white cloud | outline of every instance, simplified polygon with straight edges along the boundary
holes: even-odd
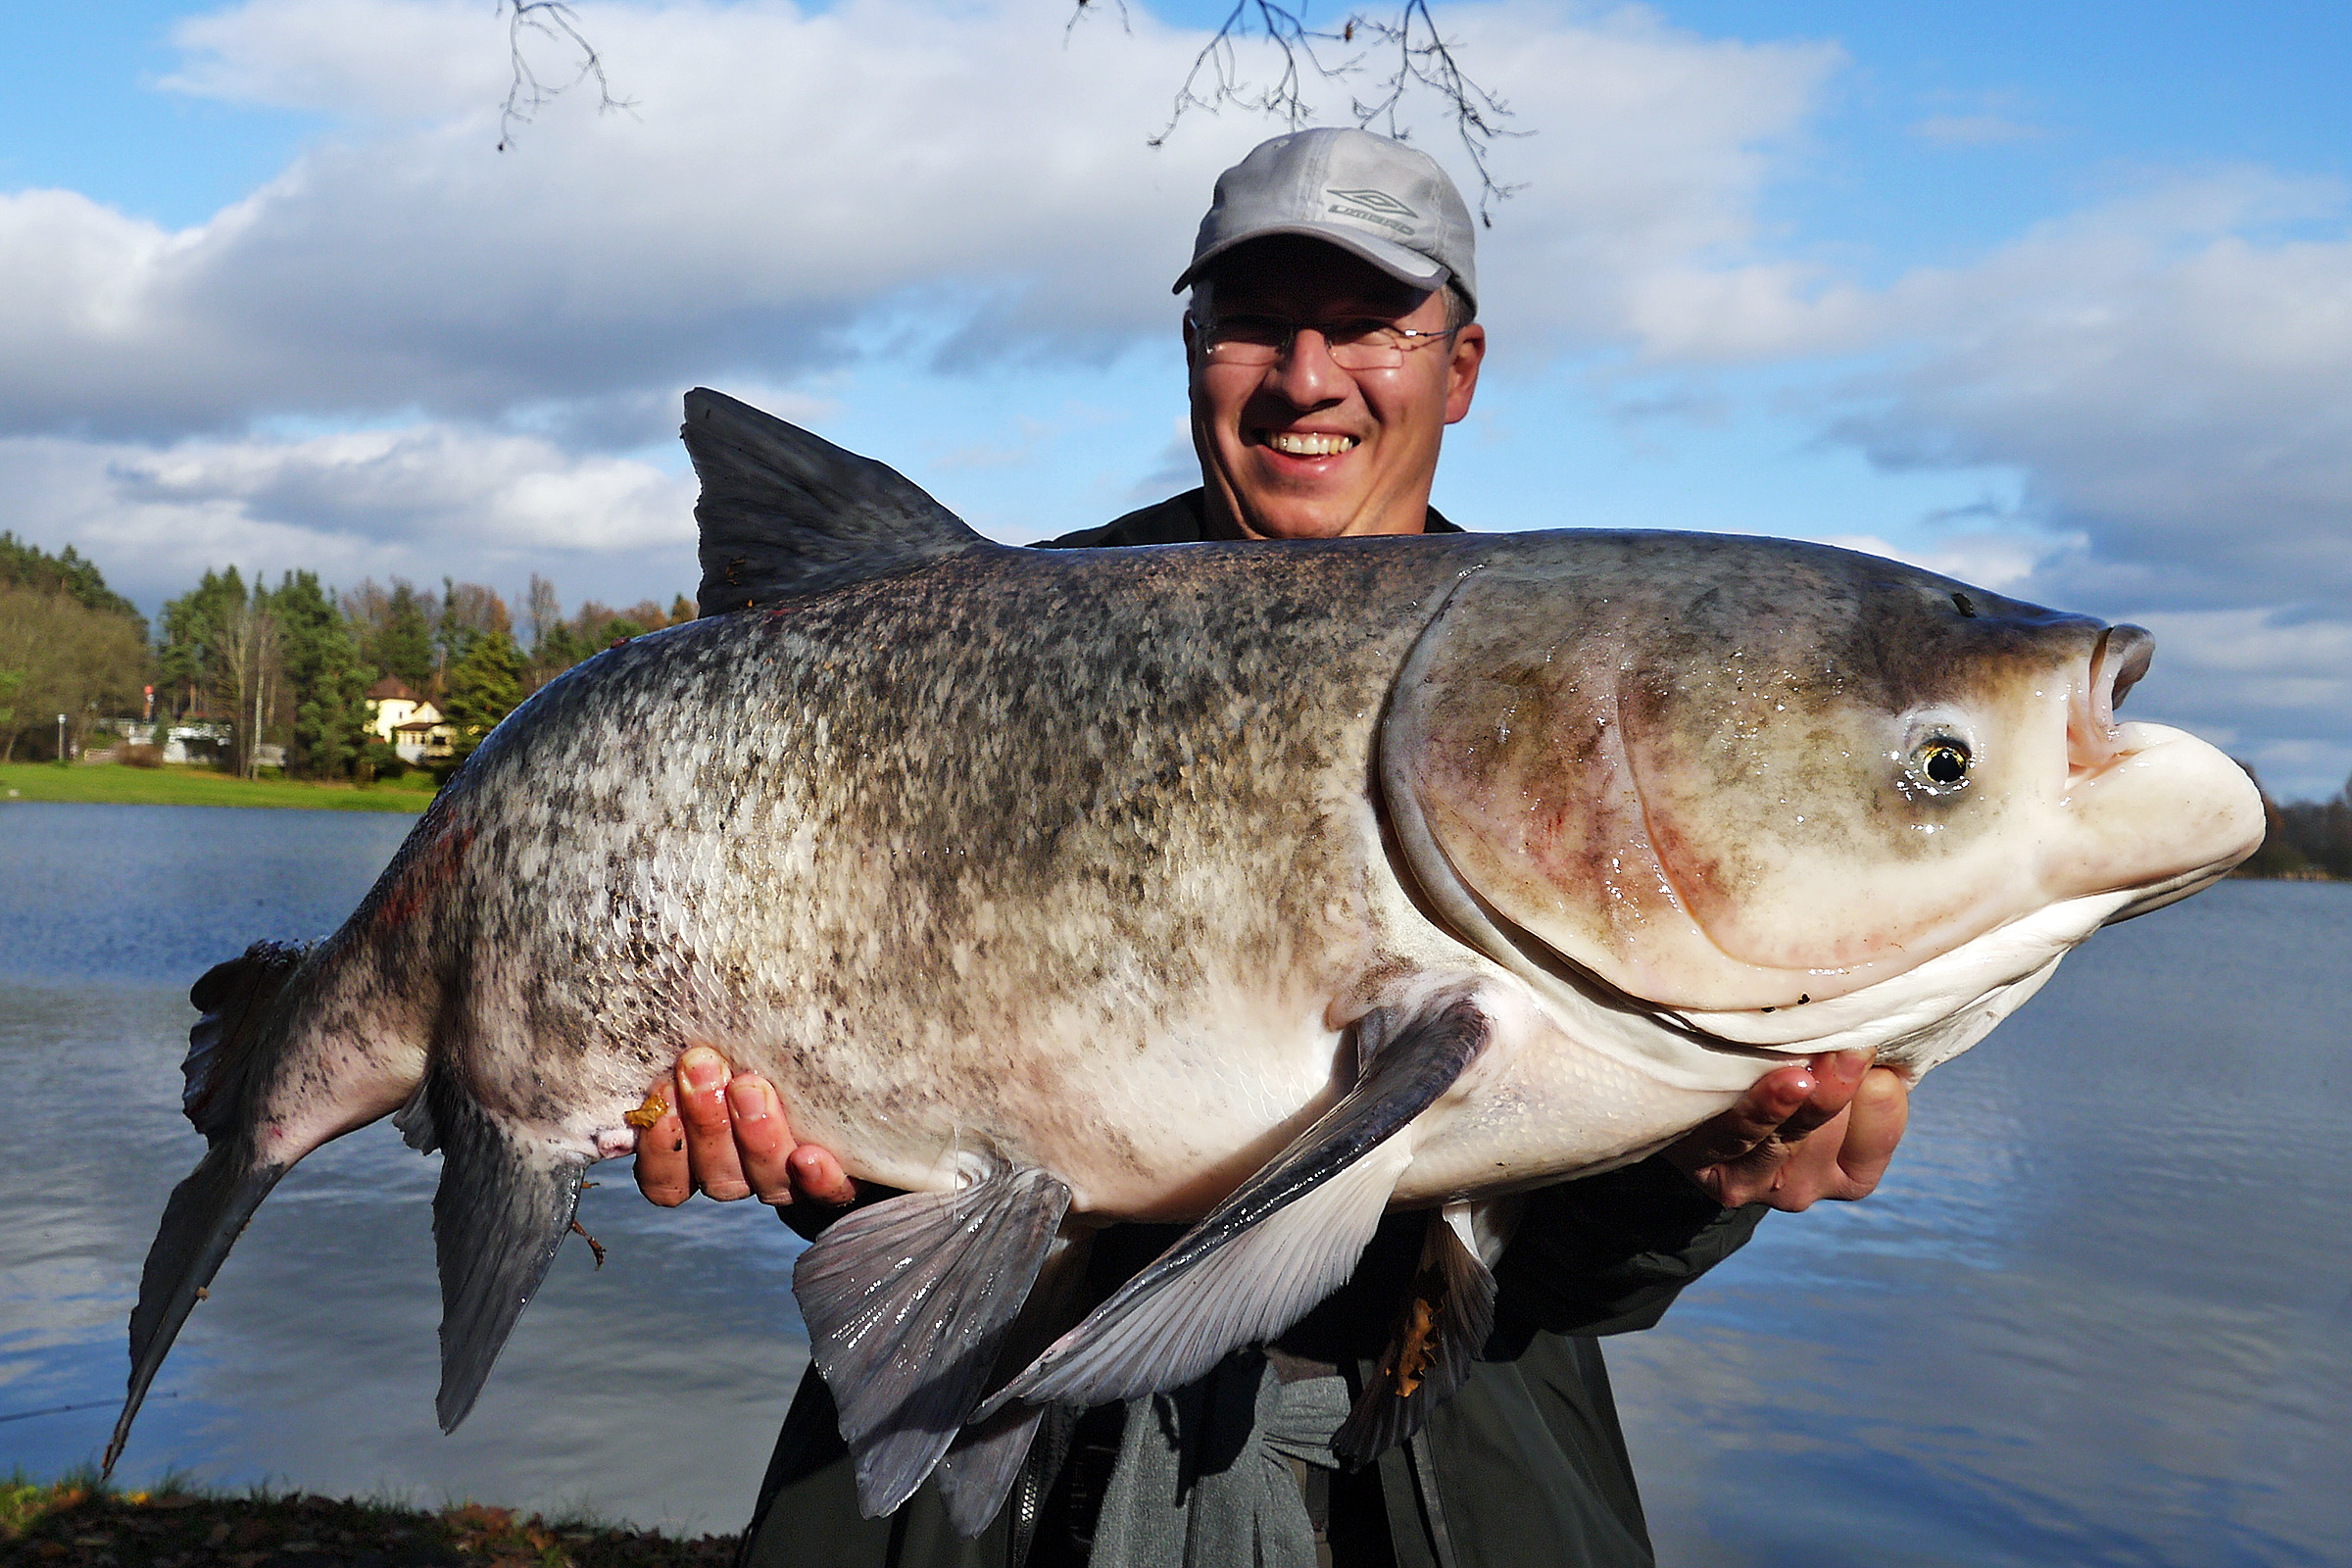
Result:
[[[2083,532],[2116,589],[2170,607],[2352,599],[2352,245],[2339,189],[2240,171],[2178,184],[2040,227],[1971,269],[1906,277],[1878,303],[1884,339],[1907,347],[1910,361],[1867,388],[1886,401],[1843,428],[1885,465],[2014,465],[2030,472],[2036,507],[2051,524]],[[2281,222],[2316,220],[2331,235],[2278,234]]]
[[[433,424],[281,441],[195,439],[161,448],[32,436],[0,441],[0,484],[39,525],[27,530],[37,544],[72,542],[108,564],[110,584],[150,607],[189,586],[205,569],[233,564],[273,576],[284,569],[309,569],[346,587],[368,575],[433,582],[445,574],[513,589],[534,571],[554,577],[566,593],[631,601],[694,588],[693,480],[635,459],[570,455],[541,438],[491,434]]]
[[[508,154],[495,153],[504,52],[479,4],[256,0],[179,28],[192,59],[173,81],[216,98],[340,113],[347,124],[247,199],[197,227],[172,234],[64,192],[24,192],[0,206],[0,427],[175,437],[275,414],[493,417],[521,402],[616,396],[643,385],[756,373],[783,377],[887,343],[897,316],[963,316],[950,357],[1109,355],[1139,332],[1165,332],[1175,307],[1166,294],[1215,172],[1274,127],[1254,116],[1190,116],[1161,148],[1146,145],[1203,38],[1133,13],[1131,32],[1101,24],[1063,33],[1061,0],[944,6],[925,0],[857,0],[815,16],[779,4],[582,7],[582,24],[610,59],[634,113],[599,116],[583,94],[560,99]],[[1500,177],[1530,186],[1490,238],[1489,312],[1584,334],[1602,331],[1652,274],[1748,240],[1772,142],[1797,134],[1834,49],[1705,42],[1632,9],[1586,20],[1538,4],[1452,11],[1447,21],[1537,134],[1497,149]]]

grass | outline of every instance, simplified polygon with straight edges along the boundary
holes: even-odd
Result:
[[[716,1568],[732,1561],[736,1537],[674,1538],[580,1520],[557,1520],[470,1502],[427,1511],[381,1499],[337,1499],[258,1489],[243,1494],[208,1493],[171,1476],[148,1492],[116,1491],[85,1471],[49,1483],[32,1482],[21,1472],[0,1483],[0,1561],[65,1568],[320,1568],[363,1564],[371,1568]]]
[[[0,764],[0,805],[14,798],[26,801],[138,805],[312,808],[419,813],[430,802],[434,787],[429,775],[414,772],[369,786],[278,779],[244,780],[204,767],[180,766],[138,768],[108,762],[69,765],[31,762]]]

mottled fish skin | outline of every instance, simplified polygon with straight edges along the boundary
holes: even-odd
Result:
[[[355,1077],[350,1057],[328,1074],[337,1112],[284,1117],[293,1129],[367,1119],[416,1076],[417,1026],[476,1101],[549,1148],[592,1155],[627,1147],[621,1117],[690,1043],[705,1042],[780,1085],[799,1136],[839,1151],[856,1176],[903,1188],[938,1188],[1001,1165],[1042,1165],[1069,1184],[1079,1212],[1116,1219],[1198,1215],[1322,1111],[1346,1077],[1344,1027],[1392,992],[1465,975],[1488,977],[1560,1061],[1501,1052],[1431,1118],[1451,1114],[1506,1075],[1523,1124],[1494,1159],[1456,1158],[1399,1198],[1453,1198],[1475,1168],[1520,1184],[1642,1152],[1721,1105],[1773,1062],[1674,1041],[1690,1073],[1662,1087],[1620,1059],[1578,1049],[1501,966],[1429,918],[1383,840],[1371,760],[1397,670],[1449,596],[1481,592],[1483,571],[1540,583],[1588,641],[1523,653],[1622,667],[1625,687],[1669,708],[1664,669],[1701,687],[1728,666],[1800,701],[1784,752],[1834,745],[1825,713],[1890,710],[2082,662],[2102,628],[1988,595],[1956,620],[1946,580],[1819,547],[1697,536],[1575,534],[1050,554],[990,549],[768,610],[702,619],[614,649],[543,691],[484,745],[329,951],[317,1030],[382,1044]],[[1614,891],[1568,875],[1559,906],[1610,908]],[[1733,778],[1713,788],[1726,812],[1746,808]],[[354,1081],[383,1086],[351,1105]]]
[[[1573,533],[1035,553],[987,545],[893,473],[708,393],[687,406],[704,488],[706,594],[751,581],[754,606],[632,640],[554,681],[503,722],[445,789],[345,927],[312,950],[257,949],[203,980],[189,1107],[211,1146],[168,1204],[131,1321],[132,1378],[109,1466],[174,1335],[247,1219],[284,1171],[323,1141],[393,1111],[413,1145],[447,1153],[434,1221],[444,1298],[442,1424],[461,1422],[566,1232],[586,1165],[635,1147],[626,1117],[688,1046],[704,1042],[777,1084],[798,1137],[833,1150],[858,1179],[961,1200],[901,1199],[834,1228],[795,1272],[817,1364],[860,1391],[843,1409],[865,1506],[890,1509],[1008,1400],[1103,1399],[1180,1384],[1234,1347],[1275,1335],[1348,1275],[1384,1205],[1455,1205],[1641,1157],[1706,1118],[1790,1056],[1864,1047],[1915,1076],[1981,1038],[2100,923],[2193,891],[2260,842],[2259,798],[2227,758],[2179,732],[2114,721],[2112,702],[2145,664],[2148,639],[1828,547],[1691,535]],[[1184,1241],[1075,1326],[1021,1318],[1030,1281],[1085,1226],[1198,1219]],[[1372,1394],[1349,1430],[1394,1442],[1449,1388],[1468,1350],[1452,1346],[1434,1394]],[[950,1466],[967,1525],[995,1511],[1019,1450]],[[1442,1236],[1464,1289],[1492,1293],[1494,1278]],[[1928,753],[1969,756],[1964,784],[1922,774]],[[1024,1370],[993,1365],[1011,1342],[1046,1347]]]
[[[548,1139],[591,1149],[689,1043],[705,1041],[782,1087],[799,1136],[841,1150],[857,1175],[902,1187],[942,1186],[970,1160],[1047,1165],[1073,1185],[1079,1208],[1130,1215],[1194,1213],[1272,1153],[1329,1093],[1341,1026],[1370,1004],[1364,989],[1432,961],[1482,962],[1414,914],[1388,869],[1366,782],[1370,739],[1402,652],[1461,565],[1443,555],[1360,549],[1315,552],[1271,582],[1247,551],[1213,549],[1068,558],[999,550],[772,611],[707,619],[633,642],[549,688],[490,741],[417,834],[464,854],[413,853],[353,920],[362,951],[444,956],[443,989],[466,995],[438,1041],[482,1103]]]

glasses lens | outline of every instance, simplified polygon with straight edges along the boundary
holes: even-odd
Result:
[[[1395,368],[1402,364],[1405,340],[1391,324],[1375,320],[1333,322],[1322,329],[1335,364],[1347,370],[1363,370]]]
[[[1409,342],[1405,334],[1391,324],[1373,318],[1296,324],[1280,318],[1239,315],[1220,318],[1200,329],[1206,357],[1216,363],[1254,367],[1274,364],[1291,346],[1298,330],[1312,330],[1323,338],[1334,364],[1349,371],[1393,368],[1401,365]]]
[[[1266,365],[1278,358],[1291,339],[1291,323],[1276,318],[1239,315],[1214,320],[1203,329],[1207,356],[1217,362],[1244,365]]]

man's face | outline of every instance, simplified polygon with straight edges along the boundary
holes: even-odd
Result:
[[[1307,538],[1422,531],[1444,426],[1467,415],[1486,338],[1477,324],[1411,349],[1395,368],[1348,371],[1335,365],[1320,332],[1299,332],[1289,351],[1270,366],[1246,367],[1206,361],[1190,320],[1186,323],[1193,434],[1202,466],[1212,531],[1226,537]],[[1301,323],[1376,318],[1417,330],[1443,330],[1446,313],[1444,291],[1423,295],[1334,246],[1301,237],[1275,236],[1241,247],[1212,270],[1211,307],[1217,316],[1262,315]]]

